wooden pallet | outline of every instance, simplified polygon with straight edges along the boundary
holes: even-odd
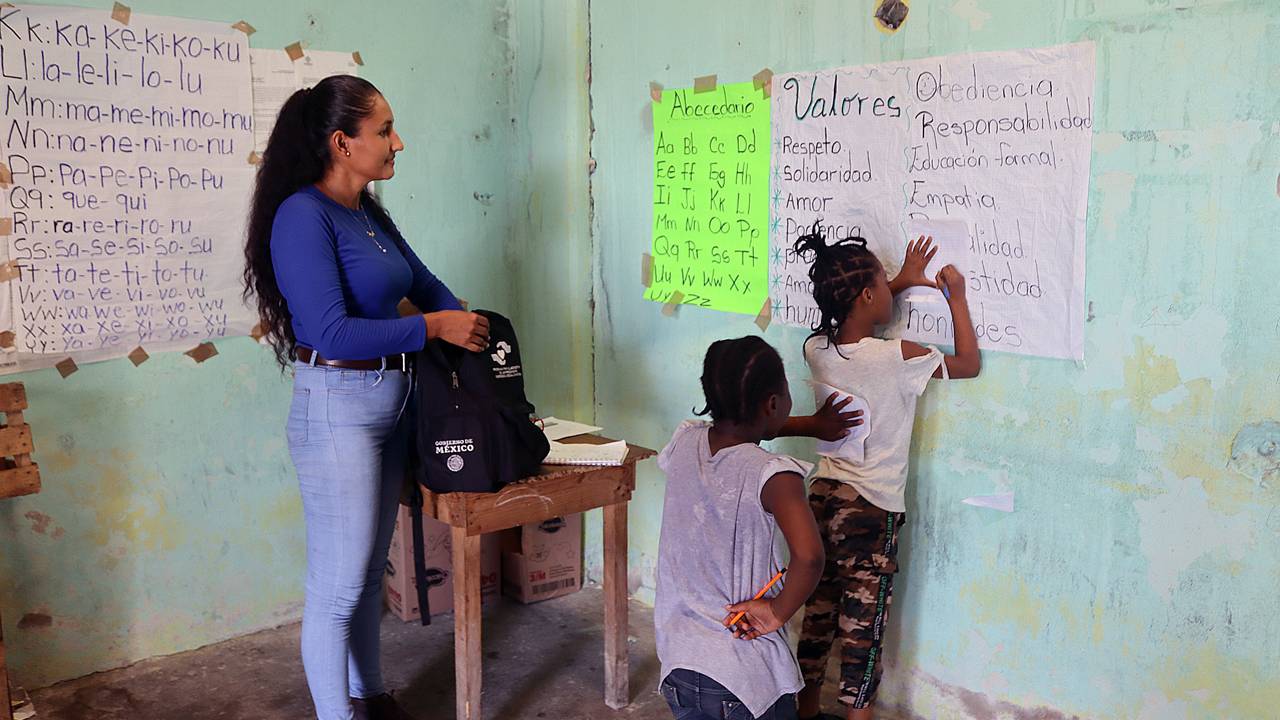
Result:
[[[30,459],[33,449],[31,427],[24,421],[23,412],[28,406],[24,385],[20,383],[0,384],[0,412],[5,416],[0,427],[0,499],[33,494],[39,492],[41,484],[38,465]],[[12,720],[11,699],[6,668],[2,621],[0,624],[0,720]]]
[[[24,421],[23,412],[28,406],[24,385],[20,383],[0,384],[0,411],[4,416],[4,421],[0,428],[0,499],[32,494],[40,491],[40,478],[38,465],[31,460],[33,449],[31,427]]]

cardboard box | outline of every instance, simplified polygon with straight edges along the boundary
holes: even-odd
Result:
[[[406,622],[420,620],[413,555],[412,523],[409,508],[401,506],[398,511],[395,530],[392,538],[384,582],[386,604],[395,615]],[[424,545],[430,609],[433,617],[453,612],[452,536],[448,524],[424,516]],[[499,598],[501,541],[499,534],[488,534],[481,537],[481,596],[483,605],[490,605]]]
[[[503,593],[524,603],[532,603],[573,593],[581,589],[582,565],[582,513],[515,528],[503,533]]]

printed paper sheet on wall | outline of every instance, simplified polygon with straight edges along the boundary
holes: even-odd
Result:
[[[768,247],[769,101],[762,91],[749,82],[721,86],[703,93],[692,89],[664,90],[661,101],[653,103],[654,139],[654,180],[651,283],[644,298],[667,304],[678,291],[681,303],[738,313],[757,314],[765,303]]]
[[[68,356],[80,361],[121,357],[137,346],[153,349],[187,349],[206,339],[247,334],[257,319],[241,300],[243,233],[254,169],[248,160],[253,147],[253,108],[246,36],[225,24],[133,14],[126,25],[112,18],[109,10],[43,6],[0,7],[0,66],[4,95],[0,149],[11,179],[3,191],[3,216],[12,222],[4,247],[16,277],[0,286],[0,329],[12,332],[1,373],[51,365]]]
[[[1093,113],[1094,46],[1088,43],[1029,50],[972,54],[773,76],[770,287],[774,321],[809,327],[818,316],[809,288],[808,267],[791,248],[816,222],[830,241],[851,235],[864,237],[892,274],[900,264],[909,238],[930,233],[942,249],[928,270],[930,277],[945,263],[955,263],[964,276],[974,323],[982,349],[1056,358],[1083,358],[1084,239]],[[899,298],[890,334],[930,343],[951,344],[954,340],[949,309],[939,292],[915,290]]]
[[[255,149],[260,155],[264,151],[280,109],[289,96],[299,89],[311,87],[327,76],[340,74],[359,75],[359,67],[350,52],[306,50],[302,57],[295,62],[283,48],[251,48],[249,54],[252,75]]]

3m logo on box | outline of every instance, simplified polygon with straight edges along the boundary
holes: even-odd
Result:
[[[525,603],[548,599],[576,591],[581,588],[582,551],[582,514],[575,514],[523,525],[508,532],[506,538],[507,549],[503,554],[503,574],[504,592]]]

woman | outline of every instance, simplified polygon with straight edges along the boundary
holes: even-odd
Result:
[[[379,662],[381,586],[405,466],[409,429],[404,419],[411,386],[409,356],[435,338],[478,352],[487,346],[488,320],[463,310],[454,295],[418,260],[384,209],[366,189],[370,182],[392,178],[396,154],[403,149],[388,103],[372,84],[354,76],[335,76],[293,94],[282,107],[258,171],[246,246],[246,299],[257,298],[262,325],[282,367],[292,361],[295,383],[286,432],[301,490],[306,528],[307,570],[301,644],[304,668],[319,720],[408,718],[385,690]],[[396,304],[405,296],[426,314],[399,317]]]

